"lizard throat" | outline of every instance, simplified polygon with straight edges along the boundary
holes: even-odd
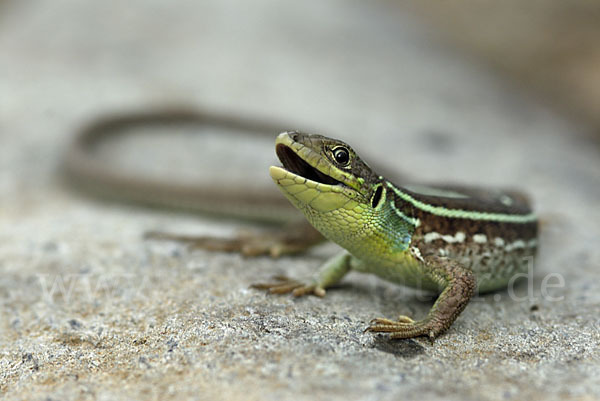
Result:
[[[343,183],[330,176],[323,173],[298,156],[294,151],[284,144],[276,144],[276,153],[283,166],[283,168],[294,174],[315,182],[327,185],[340,185],[345,186]]]

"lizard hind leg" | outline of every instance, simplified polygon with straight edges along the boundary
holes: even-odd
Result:
[[[256,283],[251,285],[252,288],[266,290],[272,294],[283,294],[291,292],[294,297],[302,296],[312,294],[322,297],[325,296],[325,291],[316,281],[310,280],[305,281],[292,279],[285,276],[276,276],[273,278],[277,281],[266,283]]]
[[[175,241],[187,244],[190,248],[206,250],[216,252],[224,252],[239,253],[248,257],[254,257],[264,255],[268,255],[274,258],[285,255],[300,253],[323,241],[323,237],[307,222],[291,224],[276,230],[260,232],[242,232],[232,238],[222,238],[211,236],[203,236],[183,235],[154,231],[150,231],[145,234],[146,239]]]
[[[476,280],[473,272],[455,261],[437,256],[424,257],[425,271],[432,279],[439,283],[443,290],[428,314],[423,320],[415,321],[408,317],[401,315],[397,321],[383,318],[373,319],[366,331],[390,333],[390,338],[397,339],[427,336],[433,339],[448,329],[464,309],[474,294],[476,286]]]

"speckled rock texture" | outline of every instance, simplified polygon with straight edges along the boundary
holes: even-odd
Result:
[[[303,2],[255,1],[37,1],[0,1],[0,398],[7,400],[172,400],[201,399],[246,400],[424,400],[597,399],[600,395],[600,150],[581,127],[545,109],[513,85],[432,40],[427,31],[395,4],[374,2],[353,3],[333,0]],[[515,289],[476,298],[447,333],[432,344],[426,339],[391,341],[384,336],[363,332],[372,317],[423,316],[433,302],[421,294],[354,272],[322,299],[267,295],[248,286],[277,274],[306,276],[338,249],[327,244],[299,257],[245,259],[239,256],[193,250],[176,243],[143,240],[144,231],[155,230],[228,236],[240,229],[255,229],[251,224],[106,203],[81,196],[61,183],[57,167],[75,129],[99,114],[165,105],[181,104],[290,122],[282,130],[296,128],[346,139],[365,156],[405,175],[425,180],[526,188],[542,218],[541,249],[531,279]],[[273,159],[272,143],[229,142],[207,148],[200,139],[167,146],[163,137],[144,142],[124,141],[112,155],[127,168],[183,175],[190,180],[215,179],[273,189],[265,168]]]

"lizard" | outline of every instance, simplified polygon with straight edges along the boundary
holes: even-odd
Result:
[[[254,284],[255,288],[263,289],[275,294],[292,293],[295,297],[311,294],[323,297],[327,289],[338,282],[350,271],[370,273],[395,283],[440,294],[428,314],[420,321],[401,315],[395,320],[384,318],[373,319],[365,331],[389,333],[390,338],[408,338],[424,336],[434,339],[449,328],[476,293],[484,293],[505,288],[515,274],[523,272],[537,251],[538,219],[525,195],[515,191],[490,190],[460,186],[442,185],[431,186],[397,185],[377,173],[345,142],[323,136],[291,131],[277,135],[274,149],[282,165],[270,167],[269,172],[275,184],[292,205],[302,213],[314,228],[295,228],[281,236],[243,236],[231,239],[198,238],[151,232],[150,237],[188,241],[197,246],[214,250],[239,251],[251,255],[269,253],[273,256],[301,251],[321,241],[322,236],[340,245],[344,251],[327,261],[316,275],[306,280],[296,280],[278,276],[275,282]],[[119,180],[98,166],[89,158],[89,145],[114,128],[152,120],[146,115],[94,124],[80,136],[67,159],[67,172],[83,181],[95,178],[101,188],[129,189],[129,198],[139,199],[138,190],[153,186],[147,183],[133,189],[135,181],[128,179]],[[171,196],[180,198],[180,202],[192,204],[198,195],[173,186]],[[153,116],[155,122],[172,119],[208,119],[187,113],[172,114]],[[229,120],[216,118],[212,124],[230,124]],[[259,131],[272,128],[245,124]],[[203,211],[211,210],[211,206],[201,203]],[[269,203],[267,198],[252,201]],[[233,124],[243,126],[244,122]]]
[[[532,211],[526,196],[514,191],[493,191],[447,186],[413,188],[397,185],[376,173],[345,142],[318,135],[310,135],[294,131],[281,133],[276,140],[276,153],[283,166],[270,168],[270,176],[288,200],[301,211],[312,225],[328,239],[340,245],[345,251],[328,261],[314,279],[304,282],[282,278],[279,283],[261,284],[257,286],[279,293],[292,291],[296,296],[311,293],[324,297],[326,288],[336,283],[351,270],[374,274],[392,282],[439,293],[438,298],[425,318],[417,321],[402,315],[396,320],[376,317],[366,331],[390,333],[390,338],[409,338],[419,336],[436,337],[449,328],[476,292],[483,293],[505,288],[515,274],[524,271],[537,249],[538,218]]]

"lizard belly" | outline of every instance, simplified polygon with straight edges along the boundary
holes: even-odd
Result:
[[[379,254],[377,258],[372,258],[370,254],[356,255],[357,259],[356,263],[352,265],[353,269],[360,272],[374,274],[387,281],[421,290],[431,291],[436,293],[441,291],[439,284],[429,278],[425,273],[426,266],[410,251],[406,251],[398,253]]]
[[[418,289],[437,292],[441,290],[438,283],[429,279],[426,274],[427,267],[420,259],[421,255],[434,254],[455,260],[473,271],[477,279],[478,291],[483,293],[506,288],[515,275],[526,272],[533,261],[537,248],[537,240],[525,241],[520,240],[507,244],[497,242],[495,246],[473,243],[458,247],[454,244],[436,248],[417,244],[405,252],[379,252],[376,258],[372,257],[372,252],[362,252],[355,248],[353,253],[357,260],[352,269],[362,272],[374,274],[388,281]]]

